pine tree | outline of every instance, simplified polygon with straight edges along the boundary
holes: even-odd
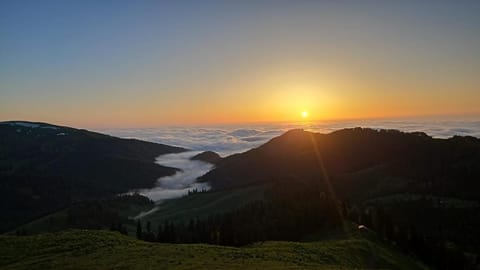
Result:
[[[140,239],[140,241],[143,237],[141,221],[139,220],[137,220],[137,228],[136,233],[137,239]]]

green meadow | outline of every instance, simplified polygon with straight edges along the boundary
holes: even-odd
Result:
[[[402,254],[389,245],[382,243],[367,233],[357,233],[340,236],[328,240],[309,242],[286,242],[270,241],[258,243],[243,247],[230,247],[201,244],[169,244],[144,242],[115,232],[106,231],[72,230],[63,232],[34,235],[30,236],[0,236],[0,269],[143,269],[329,269],[425,269],[427,268],[412,258]]]

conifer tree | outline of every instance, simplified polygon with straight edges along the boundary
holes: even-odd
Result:
[[[137,220],[137,228],[136,233],[137,239],[141,239],[143,238],[142,235],[142,228],[141,221],[139,220]]]

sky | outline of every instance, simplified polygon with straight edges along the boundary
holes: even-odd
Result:
[[[308,111],[308,121],[402,117],[480,115],[480,1],[249,1],[105,1],[56,1],[0,0],[0,120],[21,120],[40,121],[79,127],[145,127],[173,125],[300,121],[302,111]]]

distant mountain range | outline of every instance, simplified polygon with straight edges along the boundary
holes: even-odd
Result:
[[[159,177],[173,175],[177,169],[159,165],[154,163],[156,157],[162,154],[183,152],[187,149],[132,139],[123,139],[84,130],[47,124],[21,121],[0,122],[0,210],[3,214],[0,218],[0,231],[4,231],[35,218],[65,207],[74,202],[87,199],[98,198],[125,192],[135,188],[151,188]]]

